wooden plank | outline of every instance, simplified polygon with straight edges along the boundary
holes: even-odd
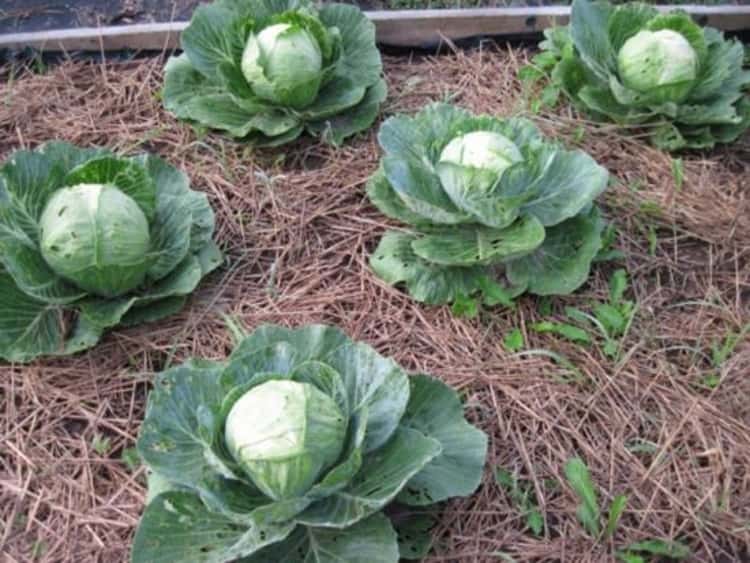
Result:
[[[416,47],[434,45],[446,38],[454,41],[478,36],[500,36],[517,35],[540,32],[556,23],[567,24],[570,8],[563,6],[544,7],[486,8],[470,9],[412,10],[371,12],[367,14],[376,25],[378,42],[384,45],[408,47]]]
[[[544,7],[525,7],[431,10],[414,10],[369,12],[368,15],[376,25],[378,42],[384,45],[414,47],[437,44],[442,37],[457,40],[480,36],[501,36],[534,34],[554,25],[563,25],[568,22],[570,11],[568,6],[548,6]],[[750,6],[718,6],[684,5],[679,8],[688,12],[702,25],[707,25],[727,31],[750,30]],[[662,11],[672,11],[676,6],[655,6]]]
[[[100,51],[112,51],[128,49],[135,50],[159,50],[179,47],[179,35],[186,26],[187,22],[172,22],[170,23],[157,23],[139,24],[93,28],[89,27],[9,34],[0,35],[0,48],[20,49],[28,47],[45,52]]]
[[[427,10],[376,11],[366,13],[376,26],[378,42],[383,45],[405,47],[419,47],[435,45],[445,38],[455,40],[485,36],[507,36],[537,33],[554,24],[567,24],[570,8],[561,6],[527,7]],[[0,48],[19,49],[29,47],[48,52],[73,51],[156,50],[179,47],[179,36],[187,22],[169,22],[95,28],[80,28],[0,35]],[[685,5],[680,8],[690,12],[699,23],[729,31],[750,30],[750,6],[725,5],[721,6]],[[674,6],[657,6],[662,10],[671,10]]]

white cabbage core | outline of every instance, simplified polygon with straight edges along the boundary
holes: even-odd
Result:
[[[499,175],[515,162],[522,160],[522,156],[517,146],[508,138],[498,133],[483,131],[475,131],[457,137],[451,140],[441,152],[440,161],[473,168],[492,171]]]

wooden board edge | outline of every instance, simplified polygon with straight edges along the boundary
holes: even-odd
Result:
[[[567,24],[570,8],[563,6],[533,7],[381,11],[365,12],[375,25],[377,40],[381,45],[404,47],[421,47],[434,45],[445,39],[456,40],[485,36],[500,37],[538,33],[551,26]],[[179,35],[186,26],[186,22],[140,24],[94,28],[79,28],[8,34],[0,35],[0,49],[22,49],[28,47],[47,52],[142,50],[155,50],[172,49],[179,46]],[[750,6],[720,6],[684,5],[680,8],[691,14],[702,25],[708,25],[727,31],[750,30]],[[663,11],[672,10],[675,6],[656,6]]]

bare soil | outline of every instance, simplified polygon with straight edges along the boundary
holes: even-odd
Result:
[[[0,158],[50,139],[63,139],[82,145],[109,145],[127,153],[151,150],[188,171],[195,187],[208,194],[218,216],[217,238],[228,256],[228,265],[205,280],[184,311],[160,323],[110,333],[97,348],[74,357],[0,366],[0,548],[7,562],[124,562],[144,501],[144,470],[125,463],[136,438],[153,372],[192,356],[225,358],[232,342],[221,314],[233,315],[250,328],[267,321],[293,326],[311,322],[334,323],[411,369],[433,373],[462,392],[469,417],[491,435],[485,483],[475,496],[444,505],[432,561],[471,562],[498,561],[503,553],[520,562],[609,562],[630,542],[651,538],[676,539],[692,547],[691,561],[738,562],[750,558],[750,343],[745,339],[719,367],[711,364],[711,346],[750,321],[750,138],[710,153],[684,155],[685,182],[677,188],[669,156],[645,145],[635,132],[583,121],[566,107],[530,116],[551,136],[588,151],[612,172],[614,182],[603,198],[605,214],[619,231],[617,246],[627,258],[595,266],[589,283],[574,295],[553,300],[552,317],[561,319],[564,305],[583,307],[606,298],[608,278],[615,268],[627,267],[633,284],[626,295],[640,306],[617,361],[610,360],[597,345],[579,346],[529,328],[543,318],[540,300],[524,296],[516,309],[493,309],[472,320],[454,318],[447,307],[426,307],[378,281],[368,268],[367,258],[389,223],[368,201],[363,186],[377,164],[376,128],[338,149],[308,139],[276,151],[257,151],[214,134],[202,135],[164,112],[158,98],[164,58],[125,62],[66,62],[39,75],[30,71],[0,84]],[[386,58],[385,70],[391,93],[383,114],[415,111],[430,101],[447,99],[476,111],[502,115],[525,113],[529,97],[514,76],[529,54],[516,48],[484,48],[428,58]],[[598,541],[585,532],[575,515],[578,501],[562,476],[565,462],[577,454],[587,462],[605,508],[616,495],[627,494],[629,503],[612,538]],[[492,476],[496,466],[513,471],[531,485],[547,525],[541,537],[528,530],[523,513]],[[545,356],[506,351],[502,337],[518,326],[530,349],[551,351],[568,359],[578,373]],[[718,375],[718,385],[705,384],[709,375]]]

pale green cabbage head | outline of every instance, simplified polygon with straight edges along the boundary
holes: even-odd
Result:
[[[41,251],[45,260],[54,272],[78,286],[100,296],[111,297],[123,294],[138,286],[143,280],[150,265],[149,254],[151,243],[148,219],[134,200],[114,186],[101,184],[80,184],[58,190],[48,201],[40,219]]]
[[[523,158],[518,148],[510,139],[498,133],[483,131],[475,131],[454,138],[443,149],[440,156],[440,162],[446,162],[461,166],[491,171],[499,176],[510,166],[515,162],[521,161]]]
[[[508,137],[496,132],[478,130],[453,137],[443,149],[436,165],[436,170],[442,184],[449,194],[476,192],[481,192],[491,189],[500,179],[506,169],[516,162],[524,160],[520,150]]]
[[[323,471],[331,467],[341,455],[346,435],[347,420],[334,400],[310,384],[284,380],[274,380],[259,385],[246,392],[231,408],[225,423],[225,441],[230,453],[260,490],[273,499],[280,500],[303,495],[318,481]]]
[[[638,92],[648,94],[662,102],[679,101],[688,94],[698,76],[699,56],[684,36],[673,30],[663,29],[656,31],[642,30],[630,38],[624,43],[617,56],[618,71],[624,85]]]
[[[257,35],[251,34],[246,43],[241,62],[241,71],[256,95],[264,99],[298,108],[302,108],[313,102],[317,97],[321,82],[323,61],[321,49],[315,37],[305,28],[287,23],[279,23],[265,28]]]

